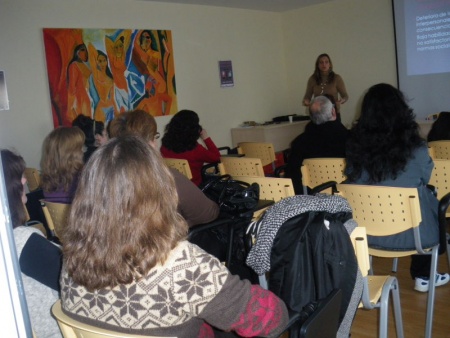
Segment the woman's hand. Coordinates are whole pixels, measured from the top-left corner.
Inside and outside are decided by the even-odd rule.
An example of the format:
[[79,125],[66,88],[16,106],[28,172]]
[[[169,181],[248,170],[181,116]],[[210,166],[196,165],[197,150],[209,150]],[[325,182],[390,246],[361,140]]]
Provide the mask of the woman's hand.
[[200,136],[202,140],[204,140],[208,138],[209,137],[205,129],[202,129],[201,133],[200,131]]
[[307,108],[310,104],[310,100],[308,99],[304,99],[302,103],[304,107],[305,105]]

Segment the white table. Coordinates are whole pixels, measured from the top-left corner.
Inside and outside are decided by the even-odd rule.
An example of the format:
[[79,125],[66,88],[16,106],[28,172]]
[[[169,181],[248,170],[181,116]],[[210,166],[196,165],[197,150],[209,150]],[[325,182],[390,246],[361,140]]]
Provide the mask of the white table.
[[289,148],[292,140],[304,131],[305,125],[310,121],[298,121],[290,123],[288,122],[283,122],[278,124],[274,124],[262,126],[247,127],[231,128],[231,134],[233,146],[235,148],[239,142],[268,142],[273,144],[275,152],[279,152]]

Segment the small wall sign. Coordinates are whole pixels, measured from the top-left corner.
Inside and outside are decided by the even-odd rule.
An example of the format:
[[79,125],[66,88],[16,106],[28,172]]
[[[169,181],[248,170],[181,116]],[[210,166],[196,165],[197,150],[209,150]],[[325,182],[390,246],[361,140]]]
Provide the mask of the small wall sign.
[[232,66],[232,61],[219,61],[220,82],[222,88],[223,87],[232,87],[234,86],[234,82]]

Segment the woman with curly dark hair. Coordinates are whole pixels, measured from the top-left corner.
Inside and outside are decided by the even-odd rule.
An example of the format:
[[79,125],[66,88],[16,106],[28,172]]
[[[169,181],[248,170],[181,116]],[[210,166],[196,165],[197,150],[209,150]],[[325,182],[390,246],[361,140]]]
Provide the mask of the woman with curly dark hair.
[[[220,159],[220,152],[205,130],[199,125],[199,117],[194,111],[188,110],[181,110],[176,114],[167,125],[165,129],[165,133],[162,139],[162,145],[160,150],[163,157],[167,158],[186,159],[189,163],[193,178],[192,180],[196,185],[200,185],[202,180],[201,173],[202,166],[206,163],[218,162]],[[196,141],[201,137],[206,147],[206,148]]]
[[[438,200],[427,187],[434,164],[428,153],[426,143],[419,135],[419,128],[412,110],[407,104],[402,93],[391,85],[382,83],[370,87],[363,100],[360,119],[356,125],[352,128],[346,151],[347,161],[346,173],[349,183],[402,187],[418,187],[423,222],[419,225],[422,244],[426,247],[439,243],[438,206]],[[410,249],[415,249],[414,239],[412,230],[395,235],[382,237],[369,236],[369,243],[371,247],[385,248]],[[427,293],[431,256],[413,255],[411,263],[410,271],[415,283],[415,290]],[[447,284],[450,278],[448,274],[436,274],[436,286]]]

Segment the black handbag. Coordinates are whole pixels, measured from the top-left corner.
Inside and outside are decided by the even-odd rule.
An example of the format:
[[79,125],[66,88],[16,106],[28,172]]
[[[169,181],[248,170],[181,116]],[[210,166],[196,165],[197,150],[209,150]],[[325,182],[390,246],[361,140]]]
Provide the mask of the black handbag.
[[222,212],[232,215],[242,217],[251,216],[257,206],[259,199],[259,185],[256,183],[251,184],[233,179],[230,175],[222,175],[210,180],[202,189],[206,196],[207,196],[218,204]]

